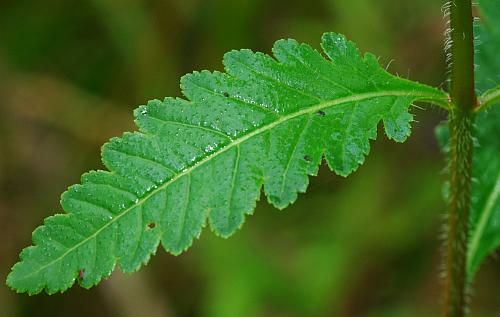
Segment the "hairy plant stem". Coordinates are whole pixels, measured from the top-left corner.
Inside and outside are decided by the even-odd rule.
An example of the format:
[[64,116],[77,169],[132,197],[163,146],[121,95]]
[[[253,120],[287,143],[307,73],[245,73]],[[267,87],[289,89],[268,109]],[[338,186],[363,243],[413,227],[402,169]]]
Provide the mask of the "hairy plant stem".
[[473,123],[471,116],[459,110],[453,110],[450,114],[449,128],[451,137],[450,142],[450,184],[448,218],[448,233],[446,253],[445,308],[445,317],[465,317],[466,307],[467,280],[466,275],[467,251],[468,238],[471,183],[472,153],[473,144],[471,131]]
[[449,116],[450,142],[450,184],[448,218],[448,232],[445,263],[446,269],[445,292],[445,317],[465,317],[467,308],[467,284],[466,271],[470,205],[473,140],[472,132],[473,124],[473,110],[476,105],[476,100],[474,88],[474,58],[472,5],[470,0],[452,0],[450,4],[451,70],[450,94],[452,105]]

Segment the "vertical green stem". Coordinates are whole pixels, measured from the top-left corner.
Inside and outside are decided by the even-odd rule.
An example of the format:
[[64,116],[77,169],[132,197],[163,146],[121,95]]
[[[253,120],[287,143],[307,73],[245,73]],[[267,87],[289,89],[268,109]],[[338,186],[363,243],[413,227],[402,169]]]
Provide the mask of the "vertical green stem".
[[451,81],[450,92],[452,101],[457,108],[468,113],[476,106],[476,100],[474,88],[474,70],[473,21],[471,0],[451,0],[450,7],[451,54]]
[[450,142],[451,149],[450,154],[450,185],[448,217],[448,236],[446,253],[445,308],[445,317],[461,317],[465,316],[466,303],[466,290],[467,286],[466,273],[468,230],[470,203],[472,155],[472,118],[461,111],[457,110],[450,113],[450,120],[449,124],[451,137]]
[[448,219],[448,235],[446,253],[445,308],[445,317],[463,317],[466,313],[466,295],[467,291],[466,266],[471,187],[472,158],[473,142],[472,138],[473,110],[476,105],[476,100],[474,88],[474,60],[472,4],[470,0],[452,0],[450,4],[451,75],[450,92],[453,106],[449,114],[450,140],[450,185]]

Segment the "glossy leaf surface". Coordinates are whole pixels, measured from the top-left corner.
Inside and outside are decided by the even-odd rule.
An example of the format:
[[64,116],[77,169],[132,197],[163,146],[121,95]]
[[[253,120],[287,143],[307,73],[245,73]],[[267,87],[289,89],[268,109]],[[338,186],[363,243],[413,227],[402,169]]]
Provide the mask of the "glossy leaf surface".
[[412,117],[408,110],[414,101],[423,100],[443,104],[447,97],[445,93],[430,87],[393,76],[380,67],[376,58],[369,53],[363,57],[352,42],[337,34],[328,33],[323,36],[322,45],[326,58],[309,46],[292,40],[281,40],[275,43],[273,50],[275,58],[248,50],[232,51],[224,56],[225,73],[203,71],[183,76],[180,86],[187,99],[154,100],[135,110],[135,120],[140,130],[110,140],[102,149],[102,159],[109,171],[93,171],[83,175],[81,184],[70,187],[62,196],[61,205],[66,213],[49,217],[33,234],[33,246],[25,248],[6,282],[19,292],[37,293],[43,290],[52,293],[67,290],[76,280],[82,287],[91,287],[110,274],[117,264],[124,272],[132,272],[148,261],[160,243],[169,253],[178,254],[187,249],[200,234],[207,221],[217,235],[228,237],[241,227],[247,214],[251,214],[263,190],[269,202],[280,209],[294,202],[298,193],[306,191],[309,175],[315,175],[323,158],[338,175],[347,176],[362,163],[370,148],[369,141],[377,137],[377,127],[382,121],[387,137],[401,143],[409,136]]

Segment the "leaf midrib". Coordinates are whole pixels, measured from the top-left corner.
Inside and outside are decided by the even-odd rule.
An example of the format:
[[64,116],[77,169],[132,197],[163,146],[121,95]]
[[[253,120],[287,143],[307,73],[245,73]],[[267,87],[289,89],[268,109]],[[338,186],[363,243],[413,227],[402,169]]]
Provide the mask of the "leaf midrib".
[[133,209],[141,205],[156,193],[164,189],[182,177],[190,173],[197,168],[212,160],[215,157],[223,153],[253,137],[269,130],[291,119],[307,114],[312,114],[329,107],[346,103],[355,102],[380,97],[414,97],[418,99],[423,99],[434,102],[438,104],[442,101],[445,96],[441,91],[434,94],[426,93],[418,93],[417,91],[401,90],[393,91],[380,91],[367,93],[363,93],[352,96],[343,97],[322,102],[314,106],[305,108],[293,113],[284,116],[278,117],[276,121],[263,126],[249,133],[244,135],[230,143],[174,176],[173,178],[156,188],[144,196],[136,203],[127,208],[87,238],[79,242],[55,259],[28,274],[23,275],[23,280],[38,273],[48,267],[64,258],[67,255],[97,236],[101,232],[127,214]]
[[500,170],[497,175],[496,181],[494,186],[480,214],[481,214],[479,222],[477,227],[474,231],[473,235],[469,249],[470,250],[468,262],[469,271],[473,261],[474,257],[478,250],[481,238],[483,236],[488,221],[494,208],[495,203],[500,196]]

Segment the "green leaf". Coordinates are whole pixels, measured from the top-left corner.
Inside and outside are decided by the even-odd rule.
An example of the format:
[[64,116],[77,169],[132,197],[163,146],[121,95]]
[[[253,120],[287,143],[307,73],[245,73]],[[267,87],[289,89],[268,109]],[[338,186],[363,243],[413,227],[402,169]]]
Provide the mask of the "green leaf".
[[171,254],[178,254],[187,249],[200,234],[207,221],[217,235],[228,237],[242,226],[246,214],[251,214],[263,188],[269,202],[280,209],[294,202],[298,193],[306,191],[309,175],[315,175],[323,158],[338,175],[347,176],[362,163],[370,148],[369,140],[376,138],[378,125],[382,120],[387,137],[401,143],[409,136],[412,116],[407,110],[414,101],[425,100],[446,106],[447,95],[439,90],[393,76],[380,67],[375,56],[367,53],[363,58],[353,43],[339,35],[328,33],[323,36],[322,47],[329,60],[307,45],[291,40],[281,40],[275,43],[273,50],[275,58],[248,50],[232,51],[224,56],[225,73],[203,71],[183,76],[180,86],[187,100],[169,98],[151,101],[134,112],[139,131],[111,139],[102,149],[102,160],[109,171],[93,171],[83,175],[81,184],[70,187],[62,196],[61,204],[66,213],[49,217],[33,234],[33,246],[24,249],[7,279],[8,285],[20,292],[37,293],[45,289],[49,293],[64,291],[76,281],[83,287],[91,287],[110,275],[116,264],[125,272],[132,272],[148,261],[160,242]]
[[476,48],[475,61],[477,68],[475,72],[476,80],[476,88],[480,94],[500,83],[500,59],[498,56],[500,49],[500,21],[500,2],[497,0],[479,0],[480,22],[475,29],[475,35],[479,38],[479,43]]
[[500,138],[500,108],[491,106],[498,101],[498,88],[500,84],[500,59],[498,55],[500,48],[500,2],[493,0],[480,0],[481,23],[477,28],[476,33],[479,37],[479,44],[477,48],[476,61],[478,65],[475,73],[476,79],[476,86],[479,92],[483,92],[491,87],[496,87],[485,92],[479,99],[482,103],[482,110],[487,110],[478,114],[476,120],[475,136],[477,145],[474,150],[473,173],[472,203],[467,268],[469,280],[471,280],[482,262],[488,255],[500,246]]
[[475,33],[479,41],[476,47],[475,62],[477,68],[475,72],[476,82],[476,87],[479,97],[480,106],[476,111],[478,112],[486,110],[491,106],[500,103],[500,60],[499,56],[500,48],[500,15],[500,2],[495,0],[479,0],[480,18],[481,23],[476,26]]
[[480,112],[485,110],[494,105],[500,103],[500,85],[488,90],[478,97],[480,107],[476,109],[476,112]]
[[[491,107],[498,99],[498,89],[500,82],[500,60],[497,55],[500,48],[500,25],[497,21],[500,16],[500,2],[492,0],[480,0],[482,23],[476,27],[476,33],[479,37],[479,44],[476,48],[476,53],[475,57],[477,66],[475,73],[476,79],[476,87],[478,92],[485,92],[479,98],[481,106],[477,111],[474,130],[475,142],[473,162],[473,177],[468,254],[467,259],[467,280],[472,281],[475,273],[486,257],[500,246],[500,138],[500,107]],[[448,153],[448,138],[449,134],[447,124],[442,124],[436,129],[437,136],[444,153]],[[488,90],[486,89],[496,85],[496,87]]]
[[479,114],[476,120],[475,136],[478,144],[475,148],[473,164],[473,173],[474,181],[473,186],[470,239],[467,263],[468,273],[470,281],[483,260],[492,252],[500,246],[500,138],[500,108],[496,107],[485,113]]
[[[481,264],[488,255],[500,246],[500,140],[496,136],[500,135],[500,108],[496,107],[489,111],[478,114],[474,130],[475,142],[473,161],[473,180],[470,221],[469,240],[467,262],[467,280],[472,281],[475,273]],[[449,154],[448,144],[449,136],[448,124],[444,123],[438,126],[436,130],[437,138],[444,153]]]

